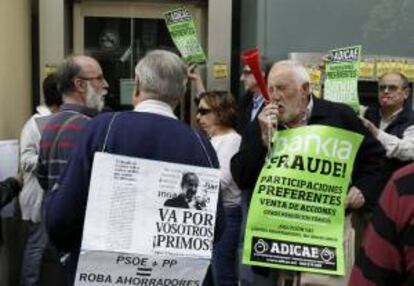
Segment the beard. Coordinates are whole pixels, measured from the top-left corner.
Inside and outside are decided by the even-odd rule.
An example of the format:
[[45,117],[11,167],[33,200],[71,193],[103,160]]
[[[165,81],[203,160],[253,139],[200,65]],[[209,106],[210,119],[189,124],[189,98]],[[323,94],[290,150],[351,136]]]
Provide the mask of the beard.
[[108,92],[104,89],[98,93],[92,85],[88,82],[87,83],[86,102],[86,106],[89,108],[96,110],[100,112],[103,109],[104,105],[104,95]]

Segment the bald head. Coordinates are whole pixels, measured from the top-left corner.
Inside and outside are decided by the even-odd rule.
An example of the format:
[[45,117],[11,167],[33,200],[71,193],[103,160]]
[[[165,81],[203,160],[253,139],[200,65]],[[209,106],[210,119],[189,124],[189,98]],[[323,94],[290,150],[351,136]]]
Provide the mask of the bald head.
[[73,61],[79,66],[81,70],[81,74],[88,74],[92,73],[97,70],[101,72],[102,72],[100,65],[94,58],[88,56],[80,55],[79,56],[75,56],[73,57]]

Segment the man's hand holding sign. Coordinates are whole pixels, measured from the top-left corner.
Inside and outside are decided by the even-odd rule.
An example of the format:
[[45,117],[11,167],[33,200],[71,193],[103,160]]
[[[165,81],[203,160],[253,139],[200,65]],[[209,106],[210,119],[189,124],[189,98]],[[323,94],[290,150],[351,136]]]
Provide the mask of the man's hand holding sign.
[[[352,261],[344,260],[343,240],[344,230],[345,208],[361,208],[366,201],[366,194],[375,189],[374,179],[377,175],[379,158],[382,154],[382,150],[369,134],[352,110],[345,105],[318,99],[311,94],[309,83],[309,76],[302,65],[294,61],[282,61],[275,64],[270,72],[267,83],[269,95],[268,103],[259,115],[256,133],[263,145],[245,144],[232,160],[232,168],[242,166],[251,170],[251,174],[259,174],[258,167],[263,165],[266,152],[270,160],[264,165],[258,178],[251,202],[245,240],[243,262],[257,266],[340,275],[348,274],[348,270]],[[255,159],[247,154],[261,154]],[[351,181],[353,186],[349,189],[348,199],[346,197]],[[277,135],[271,134],[277,129]],[[257,138],[249,141],[256,142]]]

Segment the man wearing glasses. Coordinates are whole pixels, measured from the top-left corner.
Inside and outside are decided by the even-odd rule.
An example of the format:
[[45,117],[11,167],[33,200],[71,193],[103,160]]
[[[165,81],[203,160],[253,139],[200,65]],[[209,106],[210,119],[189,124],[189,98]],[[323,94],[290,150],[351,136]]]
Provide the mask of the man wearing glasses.
[[[252,132],[256,131],[253,127],[257,122],[258,115],[265,105],[265,101],[262,95],[258,84],[249,66],[244,64],[240,79],[240,81],[243,85],[245,92],[239,104],[240,109],[240,113],[237,127],[242,137],[242,141],[241,145],[243,145],[247,138],[253,136]],[[240,263],[240,282],[242,286],[249,286],[253,285],[253,274],[250,267]],[[250,201],[252,191],[250,190],[242,192],[242,205],[243,225],[245,225],[247,218],[247,213]],[[261,57],[261,69],[263,77],[266,79],[271,67],[270,61],[265,57]]]
[[364,124],[372,134],[375,137],[380,141],[386,151],[387,160],[384,169],[381,182],[383,187],[393,172],[414,160],[414,113],[411,108],[405,103],[411,94],[409,83],[406,77],[402,74],[393,72],[385,74],[379,79],[378,100],[379,106],[368,108],[365,114],[365,119],[362,118]]
[[[46,192],[45,200],[47,201],[51,192],[57,188],[57,182],[65,167],[75,146],[80,142],[80,139],[86,130],[86,126],[89,122],[104,106],[104,97],[107,93],[108,85],[103,75],[102,69],[96,60],[87,56],[72,56],[64,60],[56,73],[58,88],[62,95],[63,102],[58,113],[53,114],[42,132],[38,162],[36,173],[39,183]],[[69,259],[66,264],[69,268],[73,259]],[[58,259],[56,254],[55,258]]]
[[[249,66],[244,65],[241,76],[240,77],[240,81],[243,85],[245,90],[245,94],[242,99],[240,106],[241,112],[241,116],[239,126],[242,132],[246,129],[248,124],[256,119],[259,113],[264,105],[264,99],[261,93],[257,82]],[[261,57],[261,65],[262,75],[266,78],[271,66],[270,62],[265,57]]]
[[37,174],[39,182],[45,191],[50,191],[57,181],[68,161],[71,151],[75,147],[89,120],[99,112],[104,107],[104,97],[109,86],[105,79],[101,68],[98,62],[93,58],[86,56],[73,56],[68,58],[62,63],[57,72],[58,87],[63,96],[63,104],[57,114],[53,116],[46,126],[42,134],[40,145],[39,164],[37,170]]

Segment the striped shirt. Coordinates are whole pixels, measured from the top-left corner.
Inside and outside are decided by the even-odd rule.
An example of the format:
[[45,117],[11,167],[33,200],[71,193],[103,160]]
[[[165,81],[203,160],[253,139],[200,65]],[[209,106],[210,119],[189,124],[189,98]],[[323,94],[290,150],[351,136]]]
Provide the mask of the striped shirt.
[[46,125],[43,131],[40,143],[39,161],[36,173],[40,184],[45,191],[50,191],[53,187],[62,173],[70,157],[72,151],[79,141],[85,130],[87,124],[96,113],[96,112],[84,106],[72,104],[63,104],[60,109],[59,113],[55,114]]
[[410,164],[396,172],[386,186],[379,202],[379,205],[375,211],[371,222],[366,230],[361,250],[360,255],[353,269],[349,285],[352,286],[374,286],[378,285],[403,286],[414,285],[414,164]]

